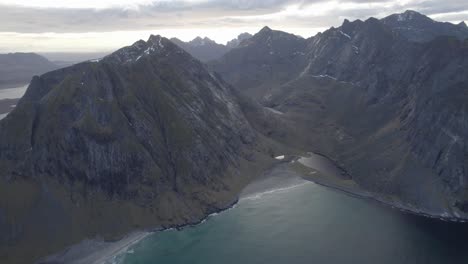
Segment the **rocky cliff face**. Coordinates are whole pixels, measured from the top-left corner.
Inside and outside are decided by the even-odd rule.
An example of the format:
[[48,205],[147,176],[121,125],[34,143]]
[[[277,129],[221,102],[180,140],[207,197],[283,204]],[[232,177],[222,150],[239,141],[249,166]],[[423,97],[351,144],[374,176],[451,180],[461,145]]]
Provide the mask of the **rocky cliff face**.
[[[84,238],[98,235],[107,238],[116,238],[136,228],[173,226],[200,221],[205,215],[230,205],[238,192],[248,182],[249,174],[243,169],[254,160],[261,164],[255,150],[259,148],[257,137],[228,86],[216,76],[209,73],[201,63],[167,39],[152,35],[148,41],[141,41],[117,51],[98,62],[86,62],[35,77],[16,109],[0,122],[0,248],[0,257],[3,263],[29,263],[38,257],[50,254]],[[249,172],[255,171],[255,167],[250,167]]]
[[[253,54],[253,48],[235,56],[239,61],[231,64],[226,58],[233,55],[229,53],[220,61],[219,72],[239,90],[251,89],[264,98],[264,105],[283,113],[280,117],[294,130],[281,135],[271,134],[278,140],[306,150],[314,150],[330,157],[347,170],[356,182],[383,200],[409,209],[447,217],[467,217],[467,148],[464,138],[467,133],[466,102],[468,42],[449,36],[439,36],[428,42],[417,42],[396,31],[385,22],[372,18],[365,21],[344,22],[340,28],[332,28],[307,40],[302,49],[292,51],[275,58],[287,57],[292,58],[298,51],[306,54],[305,63],[295,63],[301,69],[287,68],[284,79],[275,83],[276,88],[265,92],[263,85],[271,87],[270,78],[261,78],[250,86],[240,81],[264,72],[246,72],[245,68],[236,65],[249,65],[251,61],[246,54]],[[265,32],[261,32],[251,39],[258,39]],[[294,46],[295,41],[289,41],[289,47]]]

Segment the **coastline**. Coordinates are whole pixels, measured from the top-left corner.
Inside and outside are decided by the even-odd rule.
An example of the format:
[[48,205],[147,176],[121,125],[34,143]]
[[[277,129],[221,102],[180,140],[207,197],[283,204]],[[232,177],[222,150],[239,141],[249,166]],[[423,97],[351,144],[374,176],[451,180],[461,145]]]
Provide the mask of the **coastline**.
[[[449,222],[464,223],[468,222],[468,219],[457,217],[446,216],[449,214],[447,213],[441,214],[425,212],[417,209],[406,206],[402,204],[393,202],[380,196],[379,195],[362,189],[356,184],[357,189],[350,188],[343,185],[337,184],[332,181],[337,179],[332,179],[329,176],[315,177],[310,174],[302,173],[304,179],[315,183],[316,184],[344,193],[353,197],[375,202],[379,204],[390,208],[395,209],[401,212],[411,214],[418,216]],[[325,155],[318,153],[311,152],[308,154],[316,155],[324,158],[328,160],[335,165],[337,169],[341,170],[343,175],[350,175],[345,169],[341,167],[336,165],[332,160]],[[290,162],[293,163],[304,157],[296,156],[289,159]],[[303,166],[313,170],[315,169],[306,165],[302,164]],[[320,178],[327,178],[330,180],[328,181]],[[322,173],[318,173],[319,176]],[[340,179],[343,181],[345,179]]]
[[468,222],[468,219],[459,218],[453,217],[448,217],[440,215],[432,214],[414,210],[404,206],[395,203],[389,202],[383,199],[373,195],[365,195],[350,191],[347,190],[334,185],[306,178],[303,179],[312,182],[316,184],[348,195],[353,197],[378,203],[379,205],[391,208],[406,213],[414,215],[428,218],[435,219],[447,222],[466,223]]
[[[156,233],[172,230],[181,230],[185,228],[195,227],[205,222],[210,218],[218,214],[236,207],[239,202],[243,199],[262,197],[262,194],[296,187],[301,185],[305,182],[309,182],[343,193],[352,197],[378,203],[380,207],[383,206],[400,211],[400,212],[443,221],[450,222],[464,223],[468,221],[463,219],[446,217],[413,210],[401,204],[390,202],[374,194],[361,189],[354,189],[347,186],[334,183],[330,176],[325,176],[319,172],[315,174],[304,173],[304,171],[298,171],[293,167],[301,156],[290,156],[278,162],[271,168],[251,182],[242,190],[234,201],[225,207],[210,212],[204,218],[197,221],[181,225],[176,225],[164,227],[158,227],[134,232],[129,234],[121,240],[113,241],[104,241],[96,239],[83,241],[55,255],[46,258],[38,262],[40,264],[55,264],[59,263],[86,264],[114,263],[115,258],[127,252],[129,248],[147,237]],[[298,176],[303,182],[297,182]],[[321,154],[316,154],[323,157],[329,159]],[[289,170],[289,174],[283,172]],[[344,168],[336,167],[342,170]],[[314,168],[306,167],[310,169]]]
[[274,191],[280,191],[285,189],[297,187],[298,179],[301,184],[310,182],[300,177],[300,175],[284,174],[283,170],[291,170],[281,162],[277,162],[276,164],[257,177],[245,187],[233,201],[225,207],[210,212],[202,219],[181,225],[174,225],[163,227],[158,227],[136,231],[127,235],[123,239],[115,241],[105,241],[98,239],[88,239],[72,246],[56,254],[41,259],[37,264],[56,264],[60,263],[75,264],[98,264],[115,263],[114,260],[119,256],[125,253],[132,246],[149,236],[161,232],[173,230],[180,230],[197,226],[204,223],[210,218],[228,210],[235,208],[241,199],[249,199],[267,193]]
[[136,231],[126,235],[124,238],[114,241],[104,241],[101,239],[87,239],[64,250],[56,254],[44,258],[35,263],[38,264],[100,264],[115,263],[113,260],[120,255],[126,252],[131,247],[147,237],[156,233],[172,230],[181,230],[185,228],[193,227],[203,223],[212,216],[233,208],[237,205],[239,199],[237,199],[228,206],[212,212],[202,219],[198,221],[189,223],[182,225],[175,225],[167,227],[158,227]]

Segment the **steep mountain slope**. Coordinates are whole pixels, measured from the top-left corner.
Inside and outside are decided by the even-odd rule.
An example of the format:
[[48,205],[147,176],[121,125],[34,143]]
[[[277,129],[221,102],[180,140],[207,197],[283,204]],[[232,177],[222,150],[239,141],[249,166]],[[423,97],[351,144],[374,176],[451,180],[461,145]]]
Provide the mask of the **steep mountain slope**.
[[34,53],[10,53],[8,54],[0,54],[0,88],[5,88],[14,86],[25,85],[31,80],[34,75],[38,75],[58,68],[58,67],[43,57]]
[[[280,134],[270,133],[274,139],[305,150],[319,152],[336,161],[362,187],[374,193],[376,198],[406,209],[444,217],[468,218],[467,174],[468,168],[466,136],[468,132],[466,89],[468,85],[468,41],[462,41],[454,37],[440,36],[429,42],[422,43],[411,41],[379,20],[372,18],[365,21],[344,22],[340,28],[332,28],[307,40],[302,51],[305,55],[304,62],[293,64],[302,68],[281,68],[279,64],[273,65],[275,74],[284,74],[284,79],[271,84],[269,78],[260,78],[257,83],[245,83],[254,76],[262,76],[263,71],[255,68],[246,71],[251,62],[247,54],[254,56],[253,49],[236,54],[240,61],[225,60],[234,53],[227,53],[215,68],[240,91],[257,91],[265,106],[274,109],[290,131]],[[286,55],[279,56],[271,61],[287,56],[292,57],[294,52],[290,50]],[[251,39],[257,39],[265,32],[261,32]],[[267,42],[263,41],[259,46],[265,46]],[[289,41],[292,47],[296,41]],[[266,93],[265,84],[270,88]]]
[[411,41],[420,42],[426,42],[434,39],[438,36],[454,36],[461,40],[468,39],[468,28],[463,22],[457,25],[445,22],[437,22],[426,16],[414,11],[409,10],[400,14],[394,14],[382,19],[382,22],[393,30],[399,33]]
[[269,95],[270,91],[291,79],[289,78],[305,66],[306,62],[306,57],[304,51],[306,44],[306,40],[291,34],[279,31],[272,30],[265,26],[263,29],[251,38],[245,41],[237,48],[224,55],[221,59],[210,64],[213,69],[220,74],[228,82],[239,88],[244,93],[260,100],[264,97]]
[[98,62],[86,62],[35,77],[16,109],[0,122],[0,257],[3,263],[26,263],[62,249],[87,237],[102,236],[107,239],[114,239],[134,229],[150,227],[166,227],[198,222],[208,214],[226,207],[234,202],[237,194],[257,169],[272,160],[262,158],[258,151],[261,144],[228,86],[215,76],[209,73],[201,63],[167,39],[152,35],[147,42],[141,41],[117,51]]

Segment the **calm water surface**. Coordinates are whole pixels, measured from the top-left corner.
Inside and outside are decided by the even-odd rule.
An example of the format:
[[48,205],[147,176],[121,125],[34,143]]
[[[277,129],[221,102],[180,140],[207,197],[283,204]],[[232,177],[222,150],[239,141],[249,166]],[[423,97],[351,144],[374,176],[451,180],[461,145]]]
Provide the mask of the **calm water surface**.
[[[252,193],[241,199],[237,207],[210,218],[202,224],[179,231],[173,230],[154,234],[149,236],[110,262],[117,263],[134,264],[165,263],[293,263],[364,263],[368,264],[385,263],[393,264],[398,263],[468,263],[468,225],[458,223],[451,223],[405,214],[370,201],[360,199],[308,182],[303,181],[292,175],[287,181],[279,180],[284,186],[259,193]],[[294,173],[284,169],[272,172],[285,177]]]
[[24,94],[26,91],[29,84],[23,86],[10,88],[2,89],[0,89],[0,100],[5,99],[14,99],[21,98]]
[[[17,99],[22,97],[25,93],[29,84],[23,86],[10,88],[2,89],[0,89],[0,104],[4,104],[6,102],[1,100],[8,99]],[[8,115],[8,112],[0,112],[0,120],[4,118]]]

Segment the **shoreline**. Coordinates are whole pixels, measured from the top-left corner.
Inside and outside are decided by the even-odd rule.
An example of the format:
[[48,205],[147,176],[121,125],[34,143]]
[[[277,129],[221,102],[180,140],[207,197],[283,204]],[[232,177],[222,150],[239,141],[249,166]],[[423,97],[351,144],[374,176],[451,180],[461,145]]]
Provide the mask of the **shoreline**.
[[[205,222],[211,217],[215,215],[231,209],[236,206],[240,199],[238,197],[234,202],[230,203],[227,207],[216,210],[208,214],[202,220],[181,225],[177,225],[166,227],[158,227],[138,230],[128,234],[121,239],[113,241],[104,241],[96,239],[88,239],[69,247],[62,251],[44,258],[34,263],[39,264],[59,264],[63,263],[72,264],[102,264],[107,263],[112,260],[124,253],[132,246],[138,243],[147,237],[156,233],[173,230],[179,231],[183,229],[197,226]],[[92,247],[94,249],[87,249]]]
[[[69,263],[72,264],[99,264],[111,262],[126,252],[132,246],[138,243],[147,237],[156,233],[173,230],[179,231],[188,228],[195,227],[205,222],[211,217],[231,209],[235,208],[242,199],[247,199],[252,196],[258,196],[264,193],[269,193],[278,190],[293,188],[304,183],[300,184],[278,185],[273,188],[268,188],[266,182],[270,180],[280,179],[281,176],[269,174],[277,168],[281,175],[281,169],[289,170],[296,173],[303,182],[310,182],[334,191],[340,192],[354,198],[362,199],[404,213],[436,220],[455,223],[466,223],[468,220],[415,211],[402,205],[387,201],[382,198],[364,190],[354,190],[326,180],[296,172],[291,165],[296,162],[302,156],[290,156],[278,162],[261,176],[260,176],[247,185],[232,202],[225,207],[210,211],[203,219],[180,225],[175,225],[145,229],[133,232],[119,240],[113,241],[100,241],[96,239],[86,240],[72,246],[54,255],[45,258],[36,263],[43,264]],[[285,180],[297,179],[297,177],[285,176]],[[261,185],[258,189],[248,190],[257,184]],[[322,154],[313,153],[329,160],[334,162]],[[349,175],[343,168],[337,167],[345,173]],[[316,169],[300,164],[310,169]],[[94,248],[91,251],[90,246]]]
[[267,173],[274,168],[281,165],[281,161],[272,167],[265,171],[262,175],[257,177],[245,187],[242,190],[235,199],[224,207],[209,211],[206,216],[199,220],[180,225],[160,226],[138,230],[128,234],[121,239],[113,241],[103,241],[98,238],[84,240],[67,248],[62,251],[39,260],[36,264],[55,264],[59,263],[76,264],[94,264],[113,263],[116,257],[120,256],[126,252],[128,248],[136,244],[145,238],[156,233],[174,230],[180,231],[186,228],[195,227],[205,222],[210,218],[216,215],[229,210],[235,208],[241,199],[246,198],[242,196],[253,193],[244,193],[244,190],[257,183],[270,178]]
[[376,203],[382,206],[400,211],[400,212],[422,217],[439,220],[446,222],[459,223],[467,223],[468,219],[459,218],[453,217],[446,217],[441,215],[437,215],[428,213],[420,212],[386,201],[385,200],[372,195],[365,195],[346,190],[334,185],[321,182],[306,178],[303,179],[312,182],[316,184],[330,189],[336,191],[340,192],[352,197],[365,200]]
[[[468,219],[457,217],[449,217],[439,214],[425,212],[405,206],[404,205],[392,202],[371,192],[369,192],[363,189],[361,190],[350,190],[345,187],[338,184],[334,184],[330,182],[322,181],[309,175],[307,176],[303,174],[303,179],[313,182],[321,186],[329,188],[336,191],[342,192],[348,195],[353,197],[358,198],[369,201],[375,202],[388,208],[395,209],[401,212],[418,216],[439,220],[446,222],[461,223],[467,223]],[[336,165],[334,161],[322,153],[310,152],[309,153],[325,158],[335,165],[337,169],[341,170],[345,175],[351,175],[343,167]],[[306,158],[308,157],[296,156],[288,160],[296,162],[301,158]],[[307,166],[301,163],[304,166],[310,169],[315,169]]]

